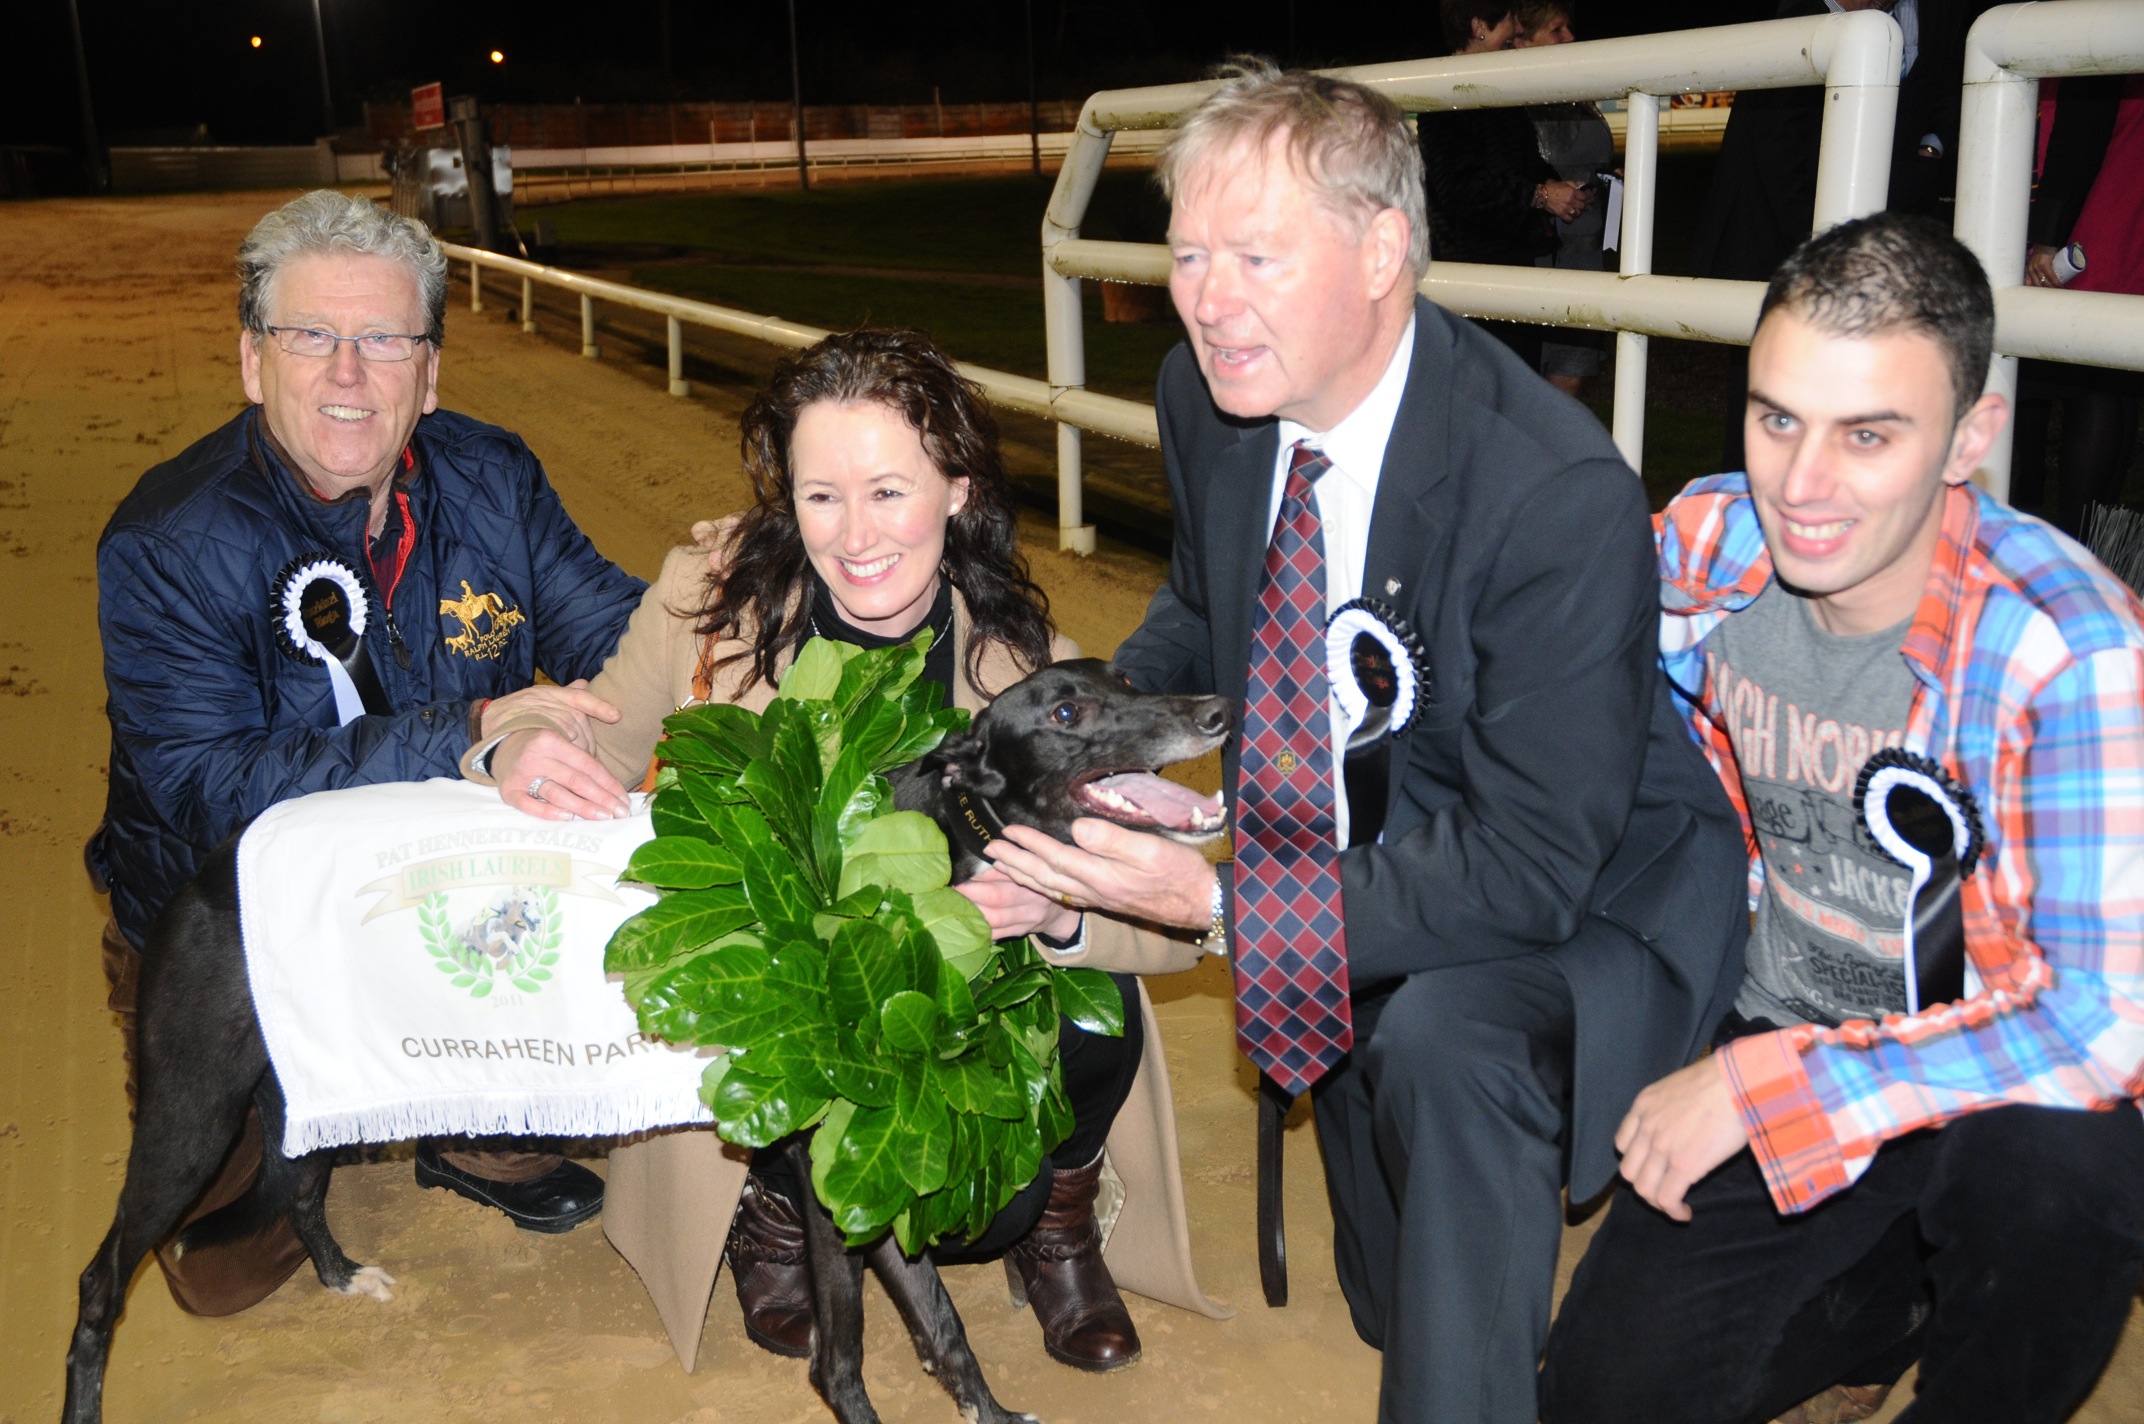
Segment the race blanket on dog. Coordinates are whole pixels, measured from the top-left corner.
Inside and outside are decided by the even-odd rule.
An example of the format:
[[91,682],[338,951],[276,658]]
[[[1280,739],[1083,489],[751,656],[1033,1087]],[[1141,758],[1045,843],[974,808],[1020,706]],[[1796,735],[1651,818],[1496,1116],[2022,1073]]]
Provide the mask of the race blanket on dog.
[[494,789],[449,778],[313,794],[276,805],[246,830],[237,855],[241,921],[253,996],[266,1045],[287,1099],[286,1155],[351,1143],[463,1134],[604,1136],[712,1119],[697,1095],[706,1058],[643,1037],[618,983],[603,974],[604,949],[617,924],[654,901],[653,892],[617,881],[633,850],[654,834],[647,811],[616,822],[544,822],[503,805]]

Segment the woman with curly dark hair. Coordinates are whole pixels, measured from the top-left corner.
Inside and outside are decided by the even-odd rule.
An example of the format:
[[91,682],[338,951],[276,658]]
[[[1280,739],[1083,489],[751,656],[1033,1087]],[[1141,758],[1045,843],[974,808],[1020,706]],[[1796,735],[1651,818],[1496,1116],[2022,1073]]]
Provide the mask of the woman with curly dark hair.
[[[815,635],[870,647],[909,640],[925,624],[935,631],[923,675],[971,711],[1032,670],[1077,651],[1051,629],[1046,597],[1027,574],[995,426],[980,391],[920,332],[870,329],[836,335],[783,362],[740,421],[754,504],[738,516],[694,526],[694,544],[674,551],[590,691],[618,715],[576,726],[526,715],[488,718],[462,766],[471,779],[494,782],[507,803],[548,819],[605,818],[626,810],[625,786],[641,784],[667,714],[691,701],[723,701],[761,710],[802,643]],[[1098,1037],[1061,1021],[1059,1051],[1076,1125],[1024,1189],[975,1240],[936,1252],[941,1261],[1003,1256],[1015,1293],[1034,1305],[1051,1356],[1082,1369],[1110,1370],[1136,1359],[1140,1341],[1110,1271],[1135,1291],[1212,1314],[1191,1272],[1166,1073],[1138,974],[1189,968],[1198,952],[1187,942],[1073,910],[989,872],[962,886],[1001,938],[1029,934],[1049,957],[1111,971],[1126,1005],[1124,1037]],[[605,1230],[647,1282],[681,1357],[690,1368],[725,1243],[750,1339],[779,1355],[808,1356],[812,1318],[800,1212],[809,1203],[774,1151],[747,1172],[745,1153],[701,1129],[657,1135],[611,1153]],[[1105,1265],[1095,1210],[1106,1148],[1126,1189]]]

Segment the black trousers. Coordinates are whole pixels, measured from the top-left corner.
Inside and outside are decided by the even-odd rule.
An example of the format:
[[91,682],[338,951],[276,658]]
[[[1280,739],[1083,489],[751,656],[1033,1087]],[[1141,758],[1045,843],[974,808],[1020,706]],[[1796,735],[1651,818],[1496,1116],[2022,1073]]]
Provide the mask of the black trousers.
[[[1044,1156],[1036,1175],[997,1215],[974,1242],[946,1241],[931,1250],[934,1261],[958,1263],[997,1256],[1028,1234],[1045,1209],[1057,1165],[1074,1168],[1087,1166],[1102,1152],[1115,1119],[1128,1097],[1143,1055],[1144,1032],[1136,976],[1110,974],[1123,1002],[1124,1032],[1120,1038],[1089,1033],[1067,1019],[1059,1019],[1059,1054],[1065,1089],[1075,1120],[1070,1136]],[[800,1201],[799,1187],[788,1167],[785,1141],[755,1154],[753,1171],[763,1187],[794,1203]]]
[[[1347,1060],[1312,1089],[1334,1220],[1337,1274],[1359,1335],[1383,1353],[1379,1417],[1386,1424],[1534,1424],[1536,1367],[1548,1329],[1561,1227],[1574,1021],[1571,993],[1564,975],[1545,954],[1413,974],[1390,993],[1355,1001],[1356,1047]],[[1621,933],[1604,922],[1589,920],[1584,933]]]
[[2113,1350],[2144,1268],[2144,1118],[2127,1103],[2107,1113],[2007,1105],[1889,1143],[1854,1186],[1800,1215],[1778,1214],[1751,1154],[1741,1152],[1690,1191],[1691,1223],[1674,1223],[1626,1189],[1616,1199],[1579,1268],[1552,1333],[1541,1383],[1542,1418],[1549,1424],[1757,1424],[1836,1384],[1891,1383],[1918,1359],[1918,1390],[1908,1420],[2062,1421],[2084,1400]]

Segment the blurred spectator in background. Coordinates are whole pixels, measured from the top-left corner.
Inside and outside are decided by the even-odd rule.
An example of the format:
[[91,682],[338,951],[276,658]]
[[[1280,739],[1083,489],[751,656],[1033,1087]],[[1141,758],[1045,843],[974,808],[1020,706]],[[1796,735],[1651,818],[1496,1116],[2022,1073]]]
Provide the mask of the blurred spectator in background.
[[[1589,207],[1590,189],[1562,178],[1542,157],[1534,126],[1523,108],[1492,108],[1421,113],[1417,128],[1425,166],[1432,258],[1437,261],[1528,266],[1558,251],[1554,221],[1575,219]],[[1440,14],[1446,46],[1453,55],[1511,49],[1522,25],[1509,0],[1441,0]],[[1533,366],[1540,366],[1542,327],[1502,322],[1482,322],[1483,326]]]
[[[2037,181],[2028,228],[2027,284],[2144,295],[2144,75],[2075,77],[2045,81],[2042,86]],[[2092,504],[2120,505],[2138,434],[2138,395],[2144,379],[2135,372],[2027,360],[2020,371],[2020,405],[2013,465],[2012,500],[2021,507],[2044,506],[2052,523],[2081,537]],[[2062,424],[2055,498],[2043,500],[2051,410],[2060,403]],[[2057,253],[2083,256],[2083,271],[2057,267]]]
[[[1606,184],[1597,175],[1618,167],[1613,135],[1598,107],[1590,102],[1531,106],[1526,110],[1535,127],[1539,151],[1560,180],[1587,188],[1591,198],[1572,219],[1554,218],[1557,249],[1534,260],[1540,266],[1589,271],[1602,270],[1606,212]],[[1575,397],[1584,379],[1597,374],[1603,364],[1603,334],[1568,329],[1542,341],[1539,370],[1557,388]],[[1572,43],[1575,0],[1518,0],[1515,12],[1520,28],[1513,47],[1522,48]]]
[[[1776,268],[1812,231],[1824,92],[1822,85],[1738,93],[1723,138],[1711,186],[1692,245],[1691,276],[1767,282]],[[1903,43],[1887,207],[1950,222],[1965,39],[1971,24],[1994,0],[1782,0],[1777,19],[1874,9],[1888,11],[1901,28]],[[1735,373],[1720,466],[1725,470],[1743,469],[1743,372]]]

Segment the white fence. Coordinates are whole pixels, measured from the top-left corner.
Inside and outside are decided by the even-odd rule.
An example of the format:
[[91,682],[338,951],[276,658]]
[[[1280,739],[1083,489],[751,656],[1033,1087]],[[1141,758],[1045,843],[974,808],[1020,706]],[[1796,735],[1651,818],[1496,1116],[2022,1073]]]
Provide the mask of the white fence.
[[[1409,112],[1626,97],[1625,194],[1619,273],[1434,262],[1420,289],[1435,301],[1468,315],[1618,332],[1613,434],[1633,468],[1642,462],[1647,343],[1650,334],[1731,343],[1748,341],[1762,293],[1760,284],[1656,276],[1651,273],[1661,96],[1707,89],[1759,89],[1823,83],[1827,89],[1814,211],[1818,227],[1882,208],[1886,195],[1902,38],[1895,22],[1879,11],[1858,12],[1331,71],[1375,87]],[[1163,246],[1086,241],[1077,235],[1104,161],[1119,133],[1165,129],[1212,91],[1208,83],[1097,93],[1083,109],[1073,150],[1060,170],[1042,230],[1049,386],[1054,396],[1081,390],[1085,381],[1080,278],[1166,284],[1170,257]],[[1058,426],[1060,547],[1090,552],[1094,536],[1083,515],[1080,424]],[[1120,401],[1113,422],[1084,427],[1152,444],[1155,429],[1152,409]]]
[[[442,244],[450,259],[469,263],[471,311],[484,311],[483,271],[492,270],[520,279],[520,307],[523,329],[534,333],[534,287],[544,284],[579,296],[583,357],[600,357],[594,310],[597,300],[666,317],[669,389],[673,396],[689,396],[690,386],[683,369],[683,327],[693,325],[794,349],[807,348],[830,333],[824,329],[672,296],[453,243]],[[1055,392],[1043,381],[960,362],[959,369],[1001,406],[1057,421],[1093,425],[1120,420],[1119,406],[1145,410],[1151,427],[1152,409],[1084,391]]]
[[[1625,96],[1625,207],[1617,273],[1433,262],[1419,289],[1448,308],[1473,316],[1616,332],[1613,435],[1632,467],[1642,467],[1648,337],[1746,344],[1753,332],[1763,284],[1662,276],[1651,272],[1662,96],[1706,89],[1760,89],[1821,83],[1827,88],[1814,208],[1817,228],[1882,208],[1886,197],[1901,41],[1897,25],[1881,11],[1860,12],[1333,71],[1378,88],[1409,112]],[[2135,0],[2046,0],[1992,9],[1973,29],[1967,63],[1956,230],[1985,262],[1997,289],[1995,388],[2013,393],[2019,356],[2144,370],[2144,298],[2023,288],[2024,233],[2032,163],[2036,80],[2043,75],[2144,71],[2144,5]],[[1080,446],[1086,430],[1153,447],[1159,434],[1152,406],[1086,391],[1080,279],[1166,285],[1171,264],[1166,246],[1082,240],[1078,229],[1107,157],[1133,146],[1146,153],[1211,86],[1190,84],[1095,94],[1072,135],[1053,135],[1065,153],[1042,227],[1048,380],[962,365],[998,404],[1058,423],[1059,547],[1091,553],[1095,532],[1084,520]],[[671,393],[684,395],[682,326],[697,325],[800,349],[825,331],[449,244],[451,257],[470,263],[472,303],[480,311],[484,268],[520,277],[525,326],[536,283],[573,291],[581,297],[584,356],[597,356],[593,305],[598,299],[667,317]],[[2008,445],[1991,456],[1982,478],[1998,497],[2008,490]],[[849,142],[975,144],[974,139]],[[814,166],[831,143],[808,148]]]
[[[2038,79],[2060,75],[2120,74],[2144,71],[2144,5],[2134,0],[2055,0],[2051,3],[2005,5],[1984,14],[1968,36],[1955,233],[1979,255],[1996,289],[1998,320],[1991,388],[2014,397],[2020,356],[2144,370],[2144,297],[2023,286],[2028,204],[2035,154]],[[2011,442],[2007,431],[1984,465],[1983,482],[1998,497],[2008,496]]]

